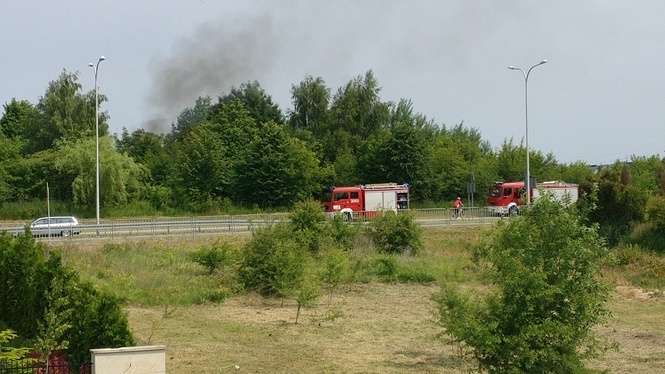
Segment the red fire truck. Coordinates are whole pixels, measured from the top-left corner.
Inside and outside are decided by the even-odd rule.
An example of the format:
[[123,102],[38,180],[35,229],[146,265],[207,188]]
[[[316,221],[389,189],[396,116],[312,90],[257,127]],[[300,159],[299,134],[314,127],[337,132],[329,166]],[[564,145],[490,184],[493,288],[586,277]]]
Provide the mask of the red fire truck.
[[[523,181],[517,182],[498,182],[491,188],[487,200],[488,206],[493,213],[500,215],[513,214],[517,214],[521,206],[525,203],[526,197],[526,189]],[[536,200],[541,196],[546,193],[550,195],[555,199],[563,202],[572,203],[578,201],[578,185],[556,181],[551,181],[537,184],[531,191],[531,197],[532,201]]]
[[346,218],[352,218],[356,215],[364,215],[371,213],[390,210],[395,211],[409,208],[409,186],[405,184],[400,185],[396,183],[383,183],[381,184],[370,184],[345,187],[333,187],[330,192],[330,196],[324,203],[327,212],[343,214]]

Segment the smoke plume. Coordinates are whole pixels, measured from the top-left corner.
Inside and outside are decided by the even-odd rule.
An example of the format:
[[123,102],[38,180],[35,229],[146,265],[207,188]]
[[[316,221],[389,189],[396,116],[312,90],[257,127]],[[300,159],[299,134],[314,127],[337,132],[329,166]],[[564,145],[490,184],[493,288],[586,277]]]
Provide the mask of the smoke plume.
[[145,122],[144,127],[152,131],[162,132],[167,131],[176,118],[177,114],[186,107],[192,105],[197,97],[207,95],[215,97],[227,93],[231,88],[249,80],[259,80],[269,74],[272,67],[272,57],[276,48],[276,43],[272,17],[262,15],[247,19],[227,21],[222,20],[201,25],[193,35],[179,41],[175,46],[170,56],[166,58],[157,58],[153,63],[150,93],[148,101],[153,112],[152,118]]

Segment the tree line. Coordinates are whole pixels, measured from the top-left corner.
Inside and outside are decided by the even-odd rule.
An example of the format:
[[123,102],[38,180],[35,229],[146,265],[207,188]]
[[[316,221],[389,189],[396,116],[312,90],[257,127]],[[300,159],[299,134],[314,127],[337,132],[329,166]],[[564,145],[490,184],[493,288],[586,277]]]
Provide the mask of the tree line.
[[[237,206],[253,208],[286,208],[305,198],[319,198],[327,186],[385,182],[410,183],[413,200],[420,203],[449,201],[459,194],[466,195],[466,183],[473,177],[480,198],[494,181],[522,180],[524,173],[525,148],[520,143],[508,138],[496,149],[483,139],[479,130],[460,124],[447,126],[415,111],[409,99],[392,102],[381,99],[379,82],[371,70],[333,91],[322,78],[309,76],[291,87],[292,107],[284,112],[258,82],[247,82],[216,98],[200,96],[191,107],[183,108],[167,133],[157,133],[142,129],[110,135],[108,128],[109,114],[102,110],[100,118],[101,186],[102,208],[107,209],[136,205],[156,211],[221,212]],[[69,204],[69,209],[84,211],[93,207],[95,198],[94,92],[83,92],[76,73],[64,71],[51,83],[36,103],[15,99],[4,104],[4,113],[0,119],[0,203],[23,202],[44,198],[46,182],[50,185],[52,198]],[[586,191],[600,178],[584,162],[560,163],[552,153],[531,151],[532,174],[539,180],[562,180],[581,184]],[[640,188],[656,190],[663,187],[664,161],[658,156],[635,158],[630,165],[632,174],[639,175]]]

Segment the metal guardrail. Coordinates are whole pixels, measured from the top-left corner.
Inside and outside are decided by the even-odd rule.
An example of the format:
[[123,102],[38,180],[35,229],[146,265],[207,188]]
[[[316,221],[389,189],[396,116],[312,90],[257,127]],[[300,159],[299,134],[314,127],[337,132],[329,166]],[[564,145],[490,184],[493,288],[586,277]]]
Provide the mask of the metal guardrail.
[[[51,229],[52,239],[59,240],[73,240],[103,238],[146,237],[165,236],[196,237],[197,235],[219,233],[249,232],[259,228],[287,221],[289,213],[270,213],[268,214],[255,214],[216,216],[178,217],[135,218],[121,219],[105,219],[98,225],[91,219],[80,220],[80,224],[72,229],[79,234],[67,235],[70,229]],[[411,209],[397,212],[401,214],[413,214],[416,222],[425,227],[464,226],[471,226],[495,223],[500,218],[491,208],[481,207],[464,208],[459,212],[452,208]],[[349,216],[341,216],[353,223],[364,223],[385,212],[354,212]],[[13,227],[0,227],[0,231],[7,231],[14,234],[24,233],[25,226],[15,226]],[[45,239],[49,235],[43,235],[40,239]],[[60,236],[62,230],[64,235]]]

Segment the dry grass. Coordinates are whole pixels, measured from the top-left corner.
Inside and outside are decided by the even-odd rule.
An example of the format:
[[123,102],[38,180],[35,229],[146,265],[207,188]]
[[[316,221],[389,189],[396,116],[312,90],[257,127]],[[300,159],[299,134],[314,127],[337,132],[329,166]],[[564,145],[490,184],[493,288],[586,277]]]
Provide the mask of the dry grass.
[[[287,300],[283,307],[280,299],[267,299],[251,294],[237,295],[220,304],[191,305],[186,303],[166,308],[158,303],[130,303],[127,307],[131,328],[140,344],[166,344],[168,348],[167,369],[173,373],[280,372],[435,373],[458,373],[472,370],[472,362],[459,356],[457,347],[449,343],[435,322],[435,306],[430,297],[439,290],[436,285],[371,283],[351,284],[337,291],[331,306],[323,296],[318,306],[305,310],[298,325],[293,323],[296,311],[294,303]],[[637,287],[620,268],[614,267],[607,278],[616,281],[619,286],[611,303],[614,318],[597,330],[601,335],[616,342],[619,348],[588,364],[594,368],[615,373],[665,373],[665,296]],[[159,294],[165,289],[194,291],[209,286],[205,281],[194,283],[185,275],[195,270],[192,264],[170,260],[173,255],[177,258],[200,246],[213,243],[217,238],[202,238],[197,242],[168,239],[160,243],[138,243],[147,253],[134,253],[127,257],[109,257],[100,246],[70,247],[64,249],[66,260],[78,267],[85,276],[99,284],[108,281],[97,273],[124,273],[135,282],[124,286],[128,295],[136,288],[153,289]],[[462,281],[464,286],[477,287],[479,283],[476,270],[468,257],[470,249],[488,229],[455,228],[425,231],[425,249],[416,259],[400,259],[402,265],[423,267],[441,280]],[[240,244],[247,240],[247,236],[223,236],[224,240]],[[114,287],[124,287],[122,283],[110,283]]]
[[350,287],[334,299],[332,306],[325,304],[306,311],[299,325],[294,325],[295,307],[291,302],[280,307],[280,300],[248,296],[236,297],[218,306],[195,306],[177,310],[168,318],[164,318],[158,309],[129,308],[130,322],[137,338],[144,343],[163,343],[169,347],[168,371],[179,373],[212,373],[232,371],[233,364],[240,366],[242,372],[351,372],[376,373],[427,372],[459,372],[468,366],[457,356],[455,348],[442,343],[438,337],[439,331],[434,322],[431,296],[438,287],[430,286],[370,284]]
[[[252,295],[234,297],[220,306],[205,305],[180,308],[165,318],[160,308],[128,308],[131,326],[140,343],[159,343],[168,345],[168,371],[176,373],[208,373],[231,372],[233,365],[239,365],[241,372],[269,372],[274,373],[317,372],[392,373],[461,373],[471,369],[471,362],[460,358],[457,347],[448,343],[434,320],[434,305],[430,297],[438,290],[436,286],[369,284],[351,286],[333,300],[333,305],[322,304],[305,312],[302,323],[294,324],[295,306],[287,302],[282,308],[278,299],[265,299]],[[619,348],[590,363],[592,367],[616,373],[660,373],[665,371],[665,325],[661,322],[665,311],[665,298],[646,298],[624,290],[616,295],[611,307],[615,315],[608,325],[597,329],[601,335],[618,343]]]

